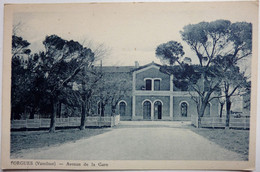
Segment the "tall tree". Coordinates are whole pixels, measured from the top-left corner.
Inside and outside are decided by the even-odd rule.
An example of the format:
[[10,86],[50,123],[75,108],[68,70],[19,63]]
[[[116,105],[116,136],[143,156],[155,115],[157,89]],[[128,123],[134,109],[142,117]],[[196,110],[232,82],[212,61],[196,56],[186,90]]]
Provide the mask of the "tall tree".
[[[197,95],[192,97],[197,104],[198,116],[198,122],[200,127],[201,116],[203,117],[205,109],[207,105],[212,99],[212,94],[219,91],[222,79],[217,72],[218,70],[213,61],[220,56],[223,57],[232,57],[230,63],[235,65],[240,60],[250,56],[252,52],[252,27],[251,23],[242,22],[232,23],[227,20],[218,20],[211,22],[201,22],[197,24],[190,24],[185,26],[181,32],[182,39],[189,45],[192,51],[194,51],[199,62],[199,69],[193,70],[200,73],[201,77],[200,82],[204,83],[200,86],[197,81],[196,84],[188,74],[186,78],[181,79],[187,81],[187,82],[197,94]],[[171,59],[177,61],[181,67],[180,58],[173,55],[173,53],[169,54],[170,50],[169,51],[165,51],[164,55],[167,59]],[[182,70],[186,70],[190,68],[183,68],[182,66]],[[224,70],[224,72],[228,70],[228,66]],[[173,48],[166,48],[169,49],[175,49]],[[213,98],[216,98],[214,94]]]
[[108,73],[103,73],[102,79],[100,83],[98,89],[100,102],[99,105],[100,112],[100,116],[104,116],[105,108],[108,104],[111,108],[111,116],[115,116],[116,108],[118,104],[118,102],[128,95],[130,95],[131,89],[131,81],[127,78],[129,78],[129,74],[127,73],[120,73],[116,72],[114,73],[106,72]]
[[57,111],[61,95],[64,94],[64,87],[87,65],[94,59],[94,55],[91,50],[91,49],[84,47],[80,44],[78,42],[65,40],[55,35],[50,35],[52,36],[47,36],[43,43],[45,47],[44,57],[41,61],[39,68],[43,77],[45,78],[46,92],[49,95],[52,106],[52,111],[50,127],[50,132],[55,132],[55,119],[57,115]]
[[223,111],[225,103],[225,99],[223,97],[219,97],[218,99],[220,104],[220,112],[219,116],[221,119],[223,115]]
[[21,37],[20,37],[13,35],[12,38],[12,53],[11,80],[11,105],[12,109],[11,114],[11,119],[18,118],[20,118],[20,113],[21,115],[24,111],[26,106],[24,105],[26,104],[25,97],[27,97],[29,91],[30,80],[32,79],[32,75],[31,71],[33,70],[33,66],[31,65],[33,61],[31,60],[30,55],[31,50],[28,48],[30,44],[27,40],[25,40]]
[[97,87],[99,86],[102,75],[101,71],[96,67],[92,66],[92,63],[89,63],[89,65],[84,67],[81,71],[75,78],[73,81],[74,87],[73,89],[75,94],[80,101],[81,107],[81,119],[80,130],[84,130],[85,128],[85,126],[86,116],[90,116],[91,104],[91,100],[93,96],[98,94],[98,90]]
[[[236,64],[240,60],[251,55],[252,51],[252,27],[251,23],[242,22],[232,23],[227,20],[218,20],[211,22],[203,22],[196,24],[192,24],[185,26],[181,32],[182,38],[190,47],[196,54],[199,61],[200,66],[205,67],[207,73],[209,67],[210,67],[215,59],[220,56],[225,57],[232,57],[230,61],[228,61],[232,63],[223,70],[226,72],[231,64]],[[214,82],[215,84],[208,80],[207,79],[205,74],[203,71],[202,76],[205,81],[210,83],[208,90],[204,90],[200,92],[199,96],[201,100],[199,115],[199,124],[200,122],[200,117],[204,115],[205,106],[209,101],[212,93],[218,89],[221,82],[222,78],[217,75],[216,77],[219,82]]]
[[120,74],[114,75],[116,74],[110,74],[110,76],[105,76],[106,78],[106,87],[105,92],[109,93],[107,95],[109,99],[109,103],[111,107],[111,116],[115,116],[116,107],[117,107],[119,101],[130,94],[131,89],[131,82],[126,78],[128,78],[127,75],[129,74]]
[[232,102],[231,101],[231,97],[234,96],[240,96],[244,94],[247,88],[247,84],[248,84],[247,80],[250,78],[246,77],[245,72],[241,72],[239,67],[234,64],[237,64],[232,62],[233,58],[232,56],[228,56],[222,57],[220,56],[215,59],[214,60],[214,65],[217,66],[219,75],[222,79],[221,86],[222,91],[224,94],[226,106],[226,127],[229,127],[230,115]]

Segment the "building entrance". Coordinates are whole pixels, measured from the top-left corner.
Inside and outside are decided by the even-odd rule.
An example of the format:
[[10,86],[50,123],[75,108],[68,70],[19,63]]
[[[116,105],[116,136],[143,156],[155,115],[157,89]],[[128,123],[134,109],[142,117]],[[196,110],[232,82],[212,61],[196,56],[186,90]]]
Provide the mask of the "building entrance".
[[154,119],[162,119],[162,103],[160,101],[156,101],[154,104]]
[[143,104],[143,119],[151,119],[151,103],[149,101],[145,101]]

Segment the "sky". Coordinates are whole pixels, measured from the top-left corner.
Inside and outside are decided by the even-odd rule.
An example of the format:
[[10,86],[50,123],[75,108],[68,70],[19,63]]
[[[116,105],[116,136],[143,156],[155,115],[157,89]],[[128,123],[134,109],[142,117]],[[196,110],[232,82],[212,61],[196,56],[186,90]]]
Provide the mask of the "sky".
[[89,46],[89,42],[93,42],[92,46],[103,44],[109,51],[102,61],[103,65],[117,65],[128,66],[134,65],[134,61],[138,61],[141,66],[153,62],[160,63],[160,61],[155,55],[155,50],[158,45],[173,40],[179,42],[183,45],[185,53],[184,57],[191,57],[193,63],[197,63],[196,55],[191,51],[189,47],[181,38],[180,32],[185,25],[198,23],[202,21],[213,21],[219,19],[226,19],[232,22],[242,21],[253,22],[255,14],[253,9],[255,5],[252,3],[232,2],[226,3],[200,3],[196,2],[190,3],[173,3],[131,3],[81,4],[75,5],[75,4],[43,6],[44,5],[24,6],[17,6],[14,11],[13,20],[13,24],[22,23],[18,34],[31,43],[31,48],[34,53],[44,49],[42,43],[46,36],[55,34],[66,40],[74,40]]

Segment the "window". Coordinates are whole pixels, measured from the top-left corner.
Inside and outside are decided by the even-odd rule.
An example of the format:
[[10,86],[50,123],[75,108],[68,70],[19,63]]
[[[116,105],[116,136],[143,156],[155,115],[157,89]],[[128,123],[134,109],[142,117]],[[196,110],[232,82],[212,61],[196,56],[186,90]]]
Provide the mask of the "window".
[[120,102],[119,105],[119,113],[121,116],[125,116],[126,115],[125,111],[126,113],[126,103],[124,102]]
[[181,110],[181,116],[183,117],[187,117],[187,114],[188,106],[186,102],[182,102],[184,103],[181,103],[180,112]]
[[156,101],[154,104],[154,119],[162,119],[162,103],[160,101]]
[[143,90],[155,91],[159,91],[161,89],[160,85],[161,81],[161,78],[146,78],[144,79],[145,83],[145,87],[141,88]]
[[160,80],[154,80],[154,90],[156,91],[160,90]]
[[145,101],[143,104],[143,119],[151,119],[151,103],[149,101]]
[[146,90],[152,90],[152,80],[148,79],[144,82],[146,82]]

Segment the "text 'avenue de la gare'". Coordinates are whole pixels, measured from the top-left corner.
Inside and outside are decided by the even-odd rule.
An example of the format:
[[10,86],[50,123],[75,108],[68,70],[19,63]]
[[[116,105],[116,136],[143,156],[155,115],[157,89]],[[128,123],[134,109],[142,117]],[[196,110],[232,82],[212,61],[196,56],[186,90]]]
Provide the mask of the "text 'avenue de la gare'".
[[61,163],[57,163],[54,161],[44,161],[46,162],[38,161],[11,161],[12,166],[13,165],[20,166],[34,166],[32,165],[39,166],[65,166],[63,165],[67,166],[71,166],[78,167],[82,166],[87,167],[107,167],[110,165],[107,163],[99,162],[95,163],[97,162],[71,162]]

